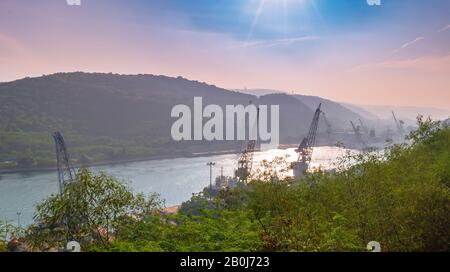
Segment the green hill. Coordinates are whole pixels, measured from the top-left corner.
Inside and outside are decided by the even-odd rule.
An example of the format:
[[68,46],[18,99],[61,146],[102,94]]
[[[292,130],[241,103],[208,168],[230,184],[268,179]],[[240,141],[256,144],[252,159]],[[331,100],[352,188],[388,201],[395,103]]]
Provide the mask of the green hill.
[[255,96],[227,90],[201,82],[163,76],[145,75],[125,75],[76,72],[78,73],[61,73],[35,78],[28,78],[0,84],[0,167],[54,167],[54,149],[51,133],[57,129],[64,133],[73,161],[84,163],[129,160],[154,157],[188,156],[193,153],[232,150],[239,150],[242,146],[241,142],[226,141],[214,142],[201,141],[175,142],[171,139],[170,129],[174,120],[170,116],[171,108],[178,104],[192,105],[194,96],[202,96],[204,104],[232,105],[241,104],[245,105],[252,101],[256,104],[280,104],[281,143],[297,142],[307,130],[313,115],[311,107],[292,97],[284,94],[267,95],[259,98]]

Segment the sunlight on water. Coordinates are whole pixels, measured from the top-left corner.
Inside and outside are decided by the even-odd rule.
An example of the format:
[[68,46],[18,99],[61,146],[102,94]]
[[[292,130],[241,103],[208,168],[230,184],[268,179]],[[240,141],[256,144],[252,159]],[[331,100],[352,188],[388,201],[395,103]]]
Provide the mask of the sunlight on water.
[[[316,169],[320,168],[326,170],[330,169],[335,168],[335,164],[339,158],[345,155],[349,150],[337,147],[315,147],[312,158],[311,167],[312,169]],[[287,159],[288,162],[295,162],[299,155],[295,152],[295,148],[290,148],[285,150],[279,149],[271,150],[255,154],[254,158],[255,162],[254,166],[258,167],[259,163],[264,159],[270,161],[277,157],[281,157],[288,156]],[[356,152],[355,150],[351,152]]]
[[[213,170],[213,179],[219,174],[222,166],[226,176],[233,176],[238,155],[234,154],[207,157],[185,158],[147,161],[113,165],[94,167],[93,171],[103,171],[124,181],[136,192],[150,193],[158,192],[164,200],[167,206],[176,205],[190,198],[193,193],[200,191],[209,184],[209,169],[205,164],[211,161],[216,162],[216,166]],[[17,212],[21,213],[20,217],[21,225],[31,224],[35,208],[35,204],[50,195],[58,192],[56,171],[43,172],[8,174],[0,175],[0,220],[6,220],[17,223]],[[318,147],[314,149],[311,167],[315,168],[320,166],[324,169],[330,169],[338,157],[344,155],[346,150],[335,147]],[[257,168],[262,160],[272,160],[276,157],[288,155],[288,161],[296,161],[297,155],[294,148],[284,150],[279,149],[256,153],[254,157],[254,167]]]

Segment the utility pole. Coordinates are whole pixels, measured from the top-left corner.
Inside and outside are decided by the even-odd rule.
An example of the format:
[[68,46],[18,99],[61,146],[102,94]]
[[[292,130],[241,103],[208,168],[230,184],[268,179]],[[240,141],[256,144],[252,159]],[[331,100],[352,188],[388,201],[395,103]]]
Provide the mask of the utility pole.
[[212,198],[212,167],[215,166],[216,163],[212,162],[208,162],[210,163],[206,163],[208,164],[206,165],[210,167],[210,191],[209,193],[210,197],[210,201]]
[[20,220],[21,212],[17,212],[16,215],[17,215],[18,225],[19,229],[21,227]]

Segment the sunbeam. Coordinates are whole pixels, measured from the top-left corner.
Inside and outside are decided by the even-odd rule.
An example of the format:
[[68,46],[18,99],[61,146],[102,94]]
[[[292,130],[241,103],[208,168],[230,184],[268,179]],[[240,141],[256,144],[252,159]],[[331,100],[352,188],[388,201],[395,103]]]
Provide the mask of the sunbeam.
[[262,14],[266,15],[281,16],[280,21],[282,24],[281,28],[282,34],[284,38],[289,38],[289,25],[288,18],[289,12],[291,7],[296,8],[300,7],[308,3],[312,2],[313,7],[316,9],[315,5],[312,0],[260,0],[252,5],[257,4],[257,6],[249,31],[248,31],[245,44],[248,45],[251,41],[254,35],[255,30],[260,22]]
[[287,24],[288,24],[287,20],[288,16],[287,9],[287,1],[289,0],[283,0],[283,24],[284,38],[287,38]]
[[260,2],[257,10],[254,17],[251,27],[247,36],[246,42],[245,44],[245,48],[247,47],[248,43],[251,38],[253,34],[254,28],[255,28],[258,21],[259,17],[261,14],[264,8],[265,2],[267,0],[260,0]]

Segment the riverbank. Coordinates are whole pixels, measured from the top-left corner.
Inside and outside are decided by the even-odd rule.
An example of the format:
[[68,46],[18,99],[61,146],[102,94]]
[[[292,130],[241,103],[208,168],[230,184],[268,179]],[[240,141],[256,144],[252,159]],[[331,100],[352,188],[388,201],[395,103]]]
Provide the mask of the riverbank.
[[[219,155],[233,154],[237,154],[241,151],[235,150],[230,150],[226,151],[209,152],[201,153],[193,153],[190,155],[163,155],[153,156],[142,158],[128,159],[124,160],[104,161],[96,162],[85,164],[74,164],[73,166],[76,168],[87,167],[91,167],[111,165],[138,162],[144,161],[161,160],[167,159],[186,158],[205,157]],[[42,167],[22,168],[0,169],[0,174],[26,173],[56,171],[58,167],[54,166],[55,167]]]
[[[128,159],[124,160],[104,161],[96,162],[85,164],[74,164],[75,168],[87,167],[91,167],[113,165],[130,163],[148,161],[169,159],[188,158],[206,157],[210,157],[220,155],[238,154],[242,152],[242,150],[221,150],[223,151],[200,152],[196,153],[192,153],[189,155],[182,155],[178,154],[174,155],[163,155],[151,156],[142,158]],[[54,166],[55,167],[40,167],[24,168],[20,168],[0,169],[0,174],[30,173],[39,172],[45,172],[56,171],[58,167]],[[286,149],[296,147],[298,146],[295,144],[283,144],[279,146],[279,149]]]
[[[157,193],[165,202],[166,207],[171,207],[184,202],[192,197],[192,193],[201,192],[210,182],[210,170],[206,163],[213,161],[217,165],[212,170],[213,177],[220,174],[223,168],[224,176],[233,176],[237,163],[238,154],[232,150],[224,151],[217,155],[201,153],[190,156],[192,158],[180,158],[142,161],[125,163],[118,163],[92,167],[91,170],[95,172],[104,172],[122,181],[136,193],[152,194]],[[6,174],[0,175],[0,220],[15,222],[18,218],[17,213],[21,213],[20,220],[22,225],[27,225],[33,223],[33,216],[35,209],[35,205],[50,195],[58,193],[58,181],[56,171],[45,171]],[[321,165],[325,168],[332,167],[332,163],[336,161],[336,157],[341,156],[345,151],[336,147],[316,147],[314,153],[312,165],[316,166]],[[295,160],[297,156],[294,145],[282,146],[283,149],[278,149],[256,152],[254,158],[255,162],[259,162],[265,159],[270,161],[279,156],[289,156],[290,160]],[[259,163],[255,163],[253,167],[258,167]]]

